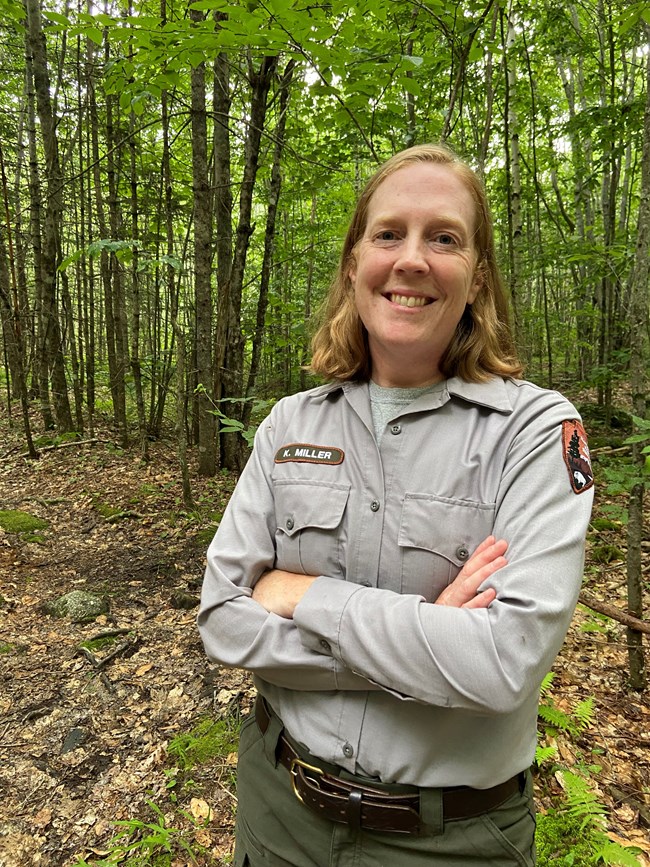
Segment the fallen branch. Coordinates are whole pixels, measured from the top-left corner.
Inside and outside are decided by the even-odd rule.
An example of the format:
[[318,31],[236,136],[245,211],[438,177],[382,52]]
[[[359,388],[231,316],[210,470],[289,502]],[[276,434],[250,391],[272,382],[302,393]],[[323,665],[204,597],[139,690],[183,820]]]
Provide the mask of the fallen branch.
[[590,449],[590,455],[611,455],[627,453],[631,453],[631,446],[627,446],[617,447],[605,446],[598,448],[594,449]]
[[[75,446],[79,446],[87,444],[91,444],[99,442],[105,442],[103,443],[111,442],[108,440],[101,440],[98,438],[90,438],[92,439],[80,440],[75,440],[67,441],[62,443],[45,446],[41,446],[36,449],[38,453]],[[22,453],[21,457],[30,457],[29,453]]]
[[134,649],[139,644],[139,639],[136,635],[135,639],[127,639],[121,642],[103,658],[99,659],[86,647],[80,645],[77,649],[77,652],[82,655],[99,671],[108,665],[113,659],[129,650]]
[[626,626],[633,630],[650,635],[650,624],[637,618],[614,605],[605,602],[598,599],[586,591],[581,591],[579,598],[580,603],[591,609],[607,616]]
[[623,803],[627,804],[639,813],[639,820],[641,824],[647,828],[650,828],[650,808],[643,803],[640,799],[630,795],[615,786],[611,785],[606,787],[614,799],[619,804]]

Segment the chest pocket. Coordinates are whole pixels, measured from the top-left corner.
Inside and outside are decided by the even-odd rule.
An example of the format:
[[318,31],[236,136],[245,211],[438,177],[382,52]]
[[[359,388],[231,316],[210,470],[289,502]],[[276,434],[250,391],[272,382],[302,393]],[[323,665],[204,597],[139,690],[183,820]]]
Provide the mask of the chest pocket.
[[473,551],[492,531],[494,520],[495,506],[472,501],[443,498],[427,494],[405,493],[398,536],[402,566],[401,592],[421,595],[429,602],[434,602],[445,587],[454,580]]
[[334,484],[311,481],[279,480],[274,485],[276,524],[276,566],[281,569],[311,575],[326,575],[344,578],[345,523],[344,516],[350,492],[350,484]]

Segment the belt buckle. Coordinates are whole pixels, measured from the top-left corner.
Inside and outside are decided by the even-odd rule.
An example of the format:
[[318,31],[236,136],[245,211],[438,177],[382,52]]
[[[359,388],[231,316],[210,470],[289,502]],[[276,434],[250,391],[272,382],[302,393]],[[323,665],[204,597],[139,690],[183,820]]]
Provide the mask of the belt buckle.
[[[300,802],[304,804],[304,800],[297,788],[296,783],[296,779],[298,772],[297,768],[299,767],[311,772],[319,776],[322,776],[324,772],[318,767],[311,765],[297,757],[292,759],[289,769],[290,773],[293,792]],[[317,784],[317,781],[313,781]]]

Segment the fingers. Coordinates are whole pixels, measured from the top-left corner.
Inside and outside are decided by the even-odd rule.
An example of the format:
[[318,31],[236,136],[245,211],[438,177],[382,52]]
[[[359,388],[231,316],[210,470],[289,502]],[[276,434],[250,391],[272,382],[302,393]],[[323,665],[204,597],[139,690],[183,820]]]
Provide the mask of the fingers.
[[488,536],[476,549],[454,581],[444,589],[437,599],[436,604],[458,607],[483,608],[488,606],[496,597],[496,592],[491,588],[478,592],[480,585],[500,569],[504,567],[508,562],[504,556],[508,546],[505,540],[495,540],[495,536]]
[[[461,571],[460,576],[464,578],[472,576],[476,571],[484,568],[503,556],[507,550],[508,544],[504,539],[497,540],[492,536],[488,536],[476,549]],[[498,568],[504,564],[502,562]]]
[[461,607],[471,609],[487,608],[496,597],[496,591],[492,588],[488,588],[475,596],[467,602],[460,606]]

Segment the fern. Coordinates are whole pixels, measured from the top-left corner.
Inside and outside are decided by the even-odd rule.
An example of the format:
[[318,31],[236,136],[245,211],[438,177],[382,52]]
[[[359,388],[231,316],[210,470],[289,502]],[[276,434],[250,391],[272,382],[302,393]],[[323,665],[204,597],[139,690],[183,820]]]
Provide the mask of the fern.
[[583,731],[591,725],[595,718],[594,700],[593,697],[589,697],[589,698],[581,702],[574,708],[573,713],[579,723],[581,732]]
[[575,722],[570,715],[561,710],[554,705],[545,703],[540,705],[538,709],[539,716],[545,724],[552,727],[569,733],[574,734],[576,730],[576,726]]
[[582,831],[589,826],[602,829],[607,812],[606,808],[599,801],[596,795],[590,787],[589,781],[565,769],[561,773],[564,781],[566,804],[564,808],[569,814],[580,818]]
[[596,849],[595,856],[606,865],[617,865],[617,867],[639,867],[640,863],[636,854],[639,850],[632,847],[628,848],[610,840],[606,839]]

